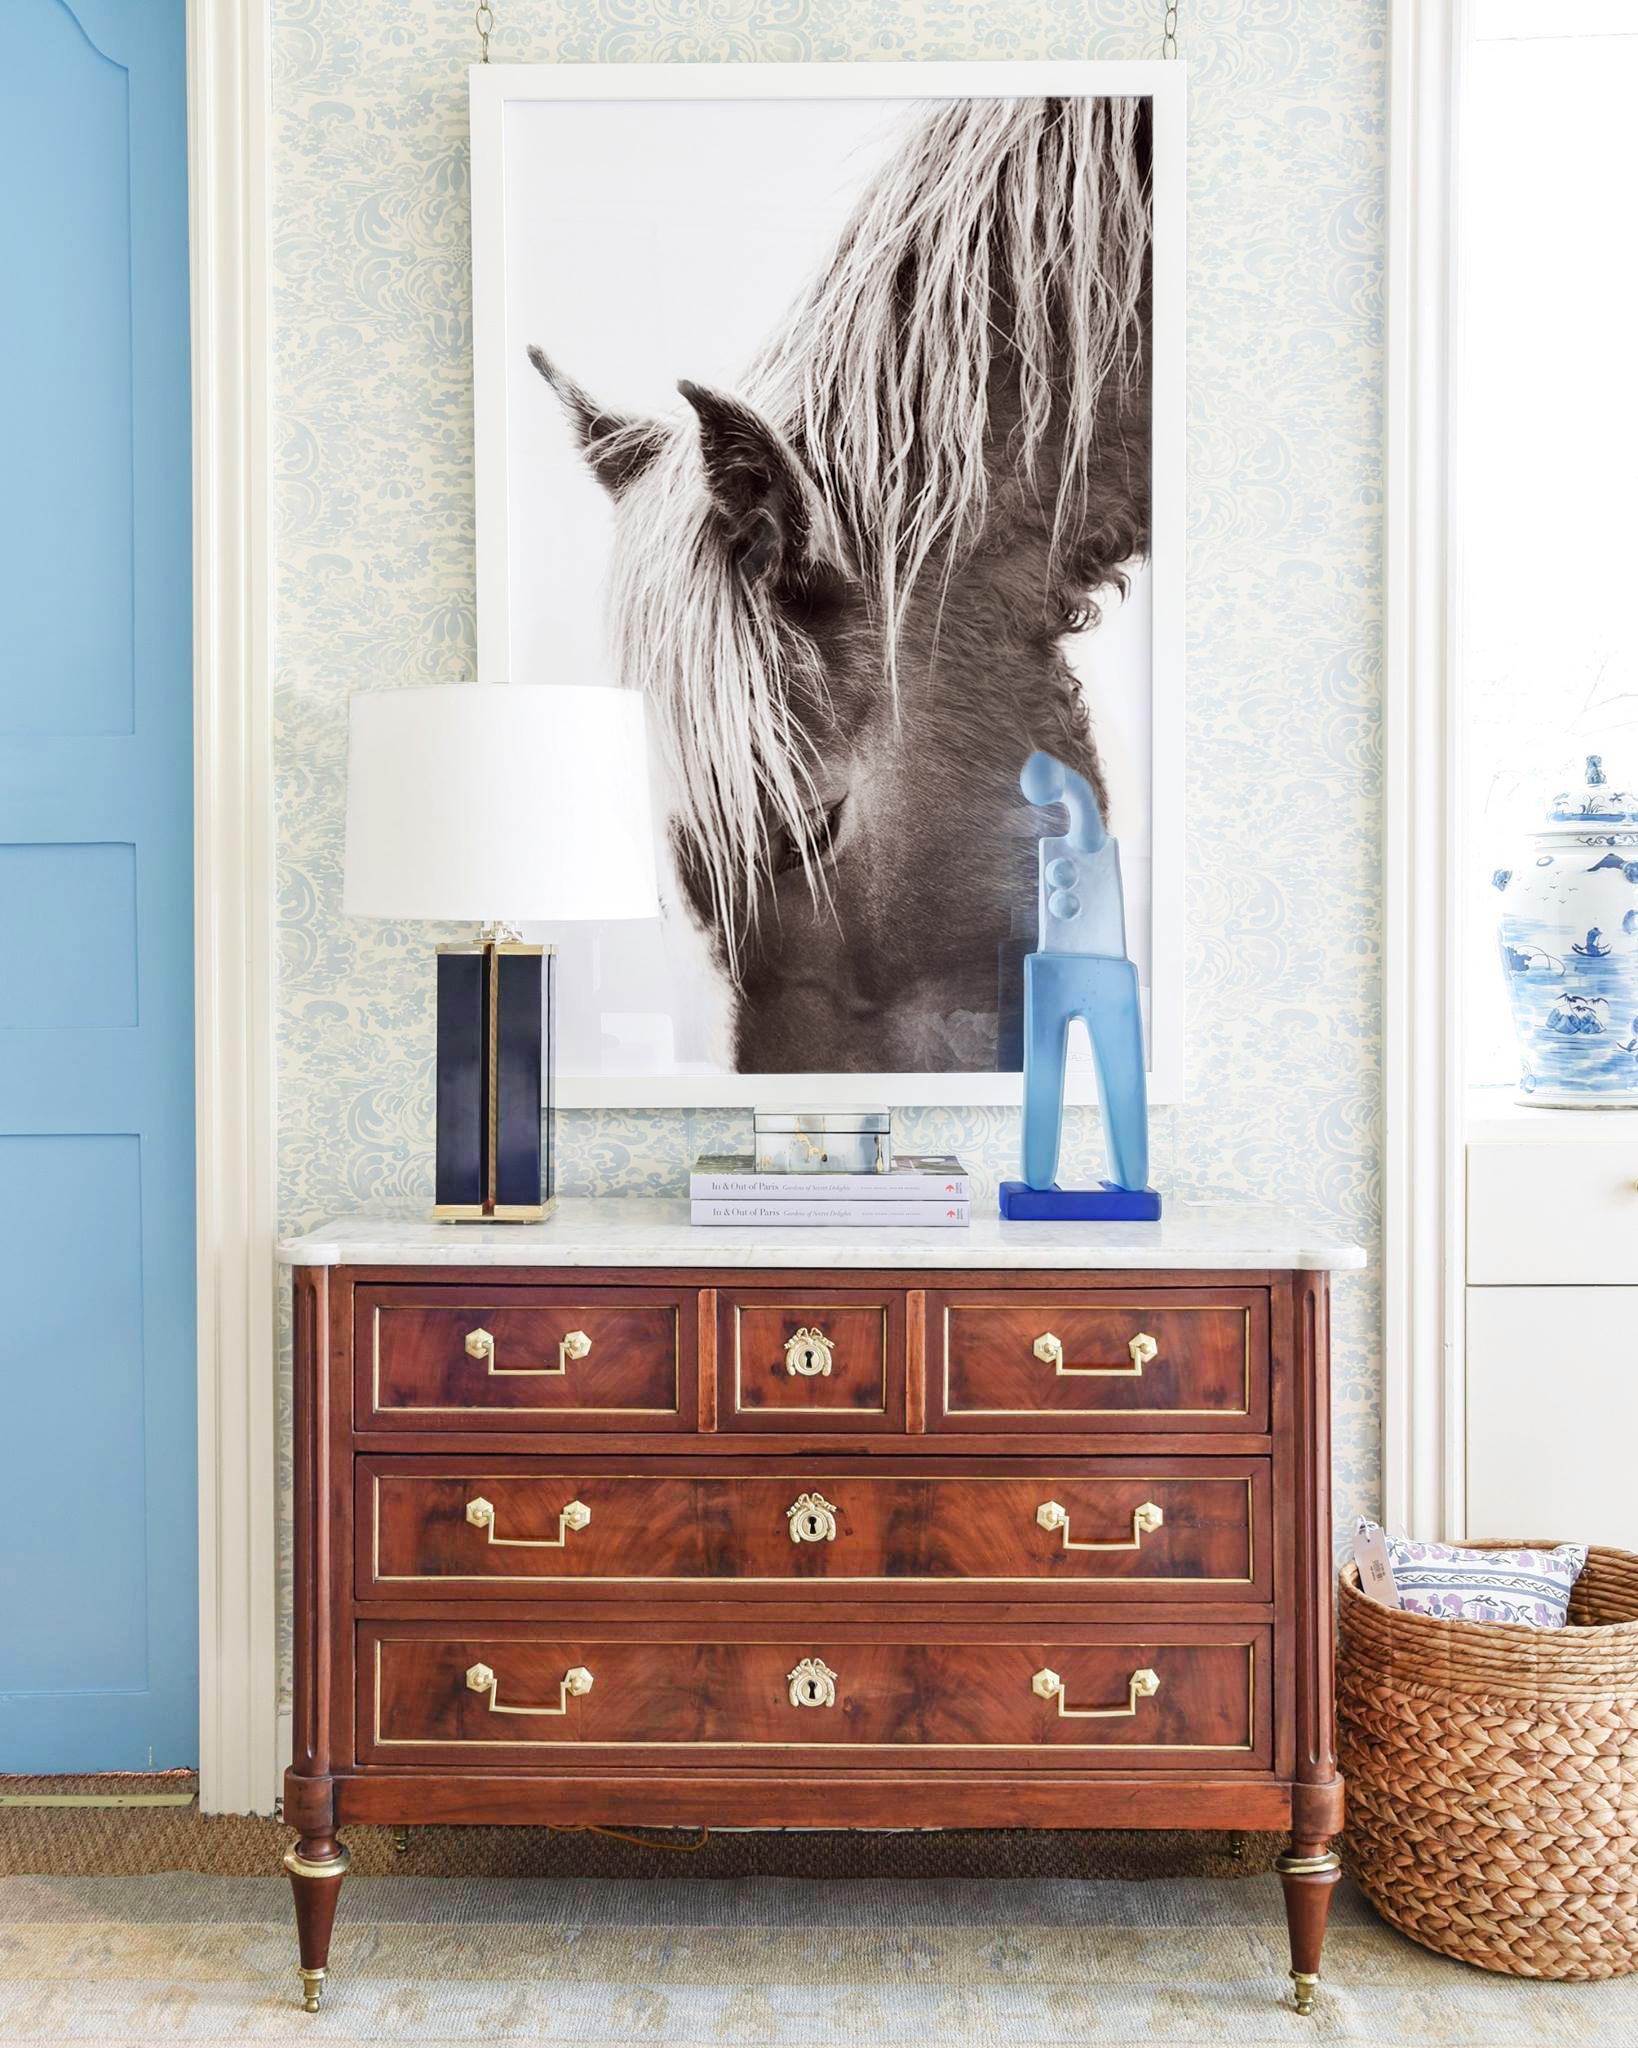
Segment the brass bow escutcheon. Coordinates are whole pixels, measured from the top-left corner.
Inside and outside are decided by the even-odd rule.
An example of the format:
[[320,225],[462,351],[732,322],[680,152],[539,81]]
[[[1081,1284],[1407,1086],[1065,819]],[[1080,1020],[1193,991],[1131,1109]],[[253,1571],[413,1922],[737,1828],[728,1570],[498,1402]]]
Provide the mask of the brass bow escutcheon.
[[815,1492],[801,1494],[787,1511],[790,1539],[794,1543],[833,1541],[837,1532],[836,1516],[839,1510],[820,1494]]
[[787,1374],[793,1376],[830,1376],[835,1345],[816,1325],[810,1328],[798,1328],[785,1342],[785,1358]]
[[802,1660],[787,1674],[789,1702],[794,1707],[830,1707],[835,1705],[837,1674],[818,1658],[810,1656]]

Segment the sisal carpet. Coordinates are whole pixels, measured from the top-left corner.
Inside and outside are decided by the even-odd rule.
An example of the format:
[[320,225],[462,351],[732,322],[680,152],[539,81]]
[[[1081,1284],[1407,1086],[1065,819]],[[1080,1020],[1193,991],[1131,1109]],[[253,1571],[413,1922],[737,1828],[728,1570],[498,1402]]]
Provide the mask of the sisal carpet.
[[420,2048],[530,2042],[559,2048],[1094,2048],[1248,2048],[1248,2044],[1354,2048],[1617,2048],[1638,2042],[1638,1980],[1562,1986],[1487,1976],[1426,1954],[1390,1932],[1346,1885],[1336,1900],[1318,2009],[1307,2021],[1280,2006],[1287,1955],[1273,1882],[806,1881],[681,1879],[540,1881],[349,1877],[343,1889],[325,2010],[310,2018],[295,2004],[294,1944],[286,1888],[273,1878],[13,1878],[0,1885],[0,2041],[147,2048],[156,2043],[408,2044]]
[[[725,1832],[714,1835],[695,1853],[680,1854],[587,1831],[504,1827],[411,1829],[401,1851],[388,1828],[348,1827],[344,1832],[356,1876],[619,1878],[689,1877],[1129,1879],[1238,1876],[1268,1870],[1284,1839],[1276,1835],[1141,1831]],[[195,1807],[0,1806],[0,1875],[131,1875],[182,1869],[217,1876],[258,1876],[276,1872],[293,1832],[276,1821],[236,1816],[201,1816]],[[0,1776],[0,1795],[137,1795],[194,1789],[192,1773],[151,1776],[30,1778]],[[657,1837],[675,1844],[693,1840],[685,1834]]]

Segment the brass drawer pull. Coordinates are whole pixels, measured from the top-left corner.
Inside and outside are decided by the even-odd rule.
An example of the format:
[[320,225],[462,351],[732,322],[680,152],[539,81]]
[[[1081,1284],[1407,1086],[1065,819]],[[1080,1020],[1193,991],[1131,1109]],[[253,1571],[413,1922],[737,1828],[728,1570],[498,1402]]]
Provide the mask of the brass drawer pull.
[[790,1538],[793,1543],[832,1541],[835,1537],[837,1508],[818,1493],[803,1493],[787,1511]]
[[539,1368],[501,1368],[496,1363],[497,1348],[495,1336],[482,1327],[470,1331],[463,1342],[466,1353],[470,1358],[487,1360],[488,1376],[562,1376],[566,1371],[568,1361],[586,1358],[591,1348],[591,1339],[584,1331],[576,1330],[568,1333],[559,1341],[557,1365]]
[[785,1348],[787,1374],[791,1376],[830,1376],[834,1351],[833,1341],[826,1337],[818,1326],[796,1330],[786,1341]]
[[835,1705],[835,1685],[837,1674],[815,1656],[802,1659],[787,1676],[790,1704],[794,1707],[830,1707]]
[[489,1712],[525,1716],[557,1716],[566,1715],[568,1698],[585,1696],[593,1688],[593,1674],[584,1667],[574,1667],[567,1671],[560,1683],[558,1705],[540,1707],[501,1705],[497,1698],[498,1679],[492,1669],[479,1662],[468,1669],[464,1677],[467,1688],[477,1693],[487,1693]]
[[1032,1346],[1035,1357],[1043,1363],[1054,1365],[1056,1376],[1121,1377],[1140,1377],[1146,1365],[1158,1355],[1157,1341],[1148,1333],[1140,1332],[1130,1340],[1127,1347],[1132,1363],[1127,1367],[1072,1366],[1065,1363],[1062,1341],[1049,1331],[1036,1338]]
[[1126,1705],[1119,1707],[1087,1709],[1071,1709],[1066,1706],[1063,1681],[1057,1673],[1048,1667],[1035,1672],[1031,1682],[1033,1691],[1043,1699],[1057,1699],[1060,1718],[1118,1718],[1136,1715],[1139,1699],[1155,1697],[1161,1687],[1157,1672],[1149,1668],[1139,1669],[1131,1674],[1128,1684],[1128,1699]]
[[1063,1531],[1063,1549],[1068,1550],[1095,1551],[1132,1551],[1140,1548],[1142,1537],[1161,1528],[1164,1521],[1163,1510],[1153,1501],[1145,1501],[1131,1512],[1131,1537],[1108,1541],[1072,1539],[1068,1533],[1070,1517],[1068,1511],[1057,1501],[1047,1501],[1037,1509],[1036,1521],[1044,1531]]
[[558,1535],[551,1539],[500,1538],[496,1533],[496,1512],[492,1503],[480,1496],[468,1501],[465,1510],[466,1520],[471,1526],[488,1529],[488,1541],[491,1546],[504,1547],[565,1548],[567,1533],[584,1530],[592,1519],[590,1507],[577,1499],[568,1503],[558,1516]]

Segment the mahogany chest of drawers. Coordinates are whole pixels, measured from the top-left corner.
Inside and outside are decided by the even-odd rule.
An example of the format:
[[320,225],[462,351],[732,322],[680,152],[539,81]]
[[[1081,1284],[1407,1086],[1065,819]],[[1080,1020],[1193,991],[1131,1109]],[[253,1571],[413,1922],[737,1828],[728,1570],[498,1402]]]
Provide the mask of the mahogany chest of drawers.
[[295,1755],[285,1786],[304,1993],[317,2008],[351,1821],[769,1827],[1193,1827],[1291,1830],[1282,1862],[1299,2010],[1311,2006],[1343,1804],[1332,1748],[1327,1267],[1360,1262],[1352,1247],[1305,1253],[1258,1212],[1210,1211],[1155,1227],[983,1225],[962,1233],[687,1231],[670,1204],[565,1202],[551,1224],[517,1229],[353,1222],[286,1248],[295,1270]]

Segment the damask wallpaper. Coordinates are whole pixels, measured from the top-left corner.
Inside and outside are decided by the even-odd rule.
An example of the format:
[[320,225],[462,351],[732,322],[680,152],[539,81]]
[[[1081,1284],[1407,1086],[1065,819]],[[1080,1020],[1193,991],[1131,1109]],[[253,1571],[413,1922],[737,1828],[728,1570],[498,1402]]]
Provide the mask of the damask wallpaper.
[[[1153,1179],[1172,1196],[1267,1200],[1307,1208],[1378,1248],[1381,433],[1386,0],[1183,0],[1180,46],[1189,68],[1188,1100],[1155,1112]],[[474,672],[474,596],[466,76],[478,45],[467,0],[271,0],[276,62],[273,178],[276,358],[280,1208],[289,1231],[345,1208],[431,1200],[432,945],[444,931],[344,919],[340,891],[347,693],[361,684],[460,679]],[[507,62],[1136,58],[1158,55],[1159,0],[496,0],[492,57]],[[749,1119],[730,1112],[616,1111],[560,1119],[560,1187],[572,1194],[681,1193],[694,1154],[749,1149]],[[1337,1526],[1377,1502],[1379,1362],[1377,1281],[1372,1273],[1340,1281],[1335,1314]],[[1016,1114],[992,1109],[909,1111],[898,1124],[902,1146],[964,1155],[987,1202],[1016,1161]],[[1068,1168],[1099,1165],[1095,1112],[1073,1114]]]

